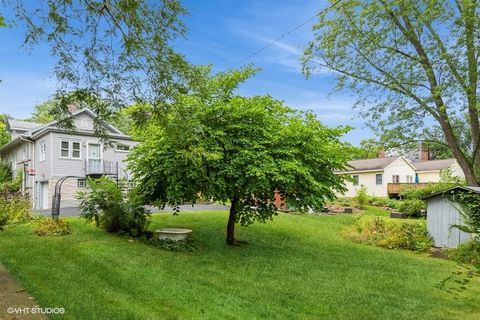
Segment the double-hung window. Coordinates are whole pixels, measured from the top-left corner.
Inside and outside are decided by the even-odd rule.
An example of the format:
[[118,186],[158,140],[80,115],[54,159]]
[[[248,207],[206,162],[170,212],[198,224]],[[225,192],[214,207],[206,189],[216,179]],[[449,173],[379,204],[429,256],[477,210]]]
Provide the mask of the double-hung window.
[[400,176],[398,175],[393,175],[392,178],[392,182],[395,183],[400,183]]
[[383,183],[383,175],[381,174],[376,174],[376,185],[382,185]]
[[65,141],[61,141],[60,151],[61,153],[61,157],[63,158],[80,159],[81,157],[81,149],[80,142],[72,141],[67,141],[63,140]]
[[45,141],[41,141],[39,145],[40,152],[39,156],[39,160],[41,161],[45,161],[46,159],[46,143]]

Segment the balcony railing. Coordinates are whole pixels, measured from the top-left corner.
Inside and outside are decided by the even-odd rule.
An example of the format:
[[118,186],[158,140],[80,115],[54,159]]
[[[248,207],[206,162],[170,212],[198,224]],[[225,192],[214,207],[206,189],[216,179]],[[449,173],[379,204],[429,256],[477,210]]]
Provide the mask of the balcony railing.
[[118,162],[113,162],[102,160],[87,159],[85,162],[85,172],[87,176],[91,176],[112,175],[118,175]]
[[400,194],[402,190],[409,189],[422,189],[426,187],[429,183],[388,183],[387,186],[388,194],[391,195],[396,195]]

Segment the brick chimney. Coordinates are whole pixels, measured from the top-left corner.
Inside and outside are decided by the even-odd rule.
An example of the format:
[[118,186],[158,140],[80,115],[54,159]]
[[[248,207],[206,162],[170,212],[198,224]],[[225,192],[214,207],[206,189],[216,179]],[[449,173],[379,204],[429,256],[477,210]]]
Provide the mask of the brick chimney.
[[75,104],[70,104],[69,103],[68,108],[69,113],[73,114],[74,113],[77,111],[77,108]]
[[382,147],[381,147],[378,152],[378,158],[385,158],[385,149]]
[[420,161],[426,161],[430,160],[430,155],[428,147],[424,147],[422,144],[420,151]]

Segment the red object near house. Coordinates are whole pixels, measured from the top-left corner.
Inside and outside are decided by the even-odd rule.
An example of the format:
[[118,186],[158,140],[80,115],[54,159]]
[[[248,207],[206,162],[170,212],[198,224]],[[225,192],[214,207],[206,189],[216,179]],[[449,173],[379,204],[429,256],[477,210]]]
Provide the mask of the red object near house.
[[28,168],[30,169],[26,169],[26,172],[27,174],[32,176],[35,175],[36,171],[35,173],[35,169],[34,169]]
[[285,209],[286,205],[285,199],[282,199],[281,195],[276,191],[275,190],[274,203],[277,209]]

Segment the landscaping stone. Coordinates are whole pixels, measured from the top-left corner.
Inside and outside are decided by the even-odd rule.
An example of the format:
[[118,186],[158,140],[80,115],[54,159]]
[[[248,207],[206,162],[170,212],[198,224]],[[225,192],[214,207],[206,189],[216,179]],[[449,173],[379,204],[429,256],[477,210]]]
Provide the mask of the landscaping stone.
[[353,213],[353,209],[350,207],[345,207],[344,209],[344,213],[349,213],[349,214]]
[[394,211],[393,210],[390,214],[390,218],[405,219],[407,218],[407,214]]
[[188,229],[172,228],[164,228],[162,229],[156,230],[155,232],[160,240],[166,239],[175,240],[173,241],[185,240],[191,235],[192,231],[192,230]]

